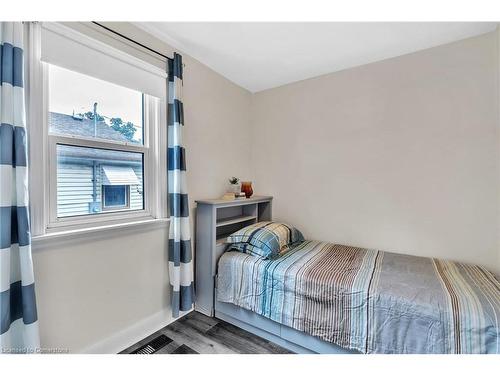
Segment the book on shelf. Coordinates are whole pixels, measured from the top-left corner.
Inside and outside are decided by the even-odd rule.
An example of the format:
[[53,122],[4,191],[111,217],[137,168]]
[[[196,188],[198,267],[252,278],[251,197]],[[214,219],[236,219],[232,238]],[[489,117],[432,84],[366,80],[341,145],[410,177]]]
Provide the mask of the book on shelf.
[[222,197],[223,200],[234,200],[235,198],[235,194],[233,193],[225,193]]
[[224,194],[222,198],[224,200],[233,200],[238,199],[238,200],[242,199],[246,199],[245,193],[242,192],[238,193],[236,193],[228,192]]
[[241,192],[237,193],[226,193],[220,198],[228,201],[230,201],[234,199],[246,199],[245,193]]

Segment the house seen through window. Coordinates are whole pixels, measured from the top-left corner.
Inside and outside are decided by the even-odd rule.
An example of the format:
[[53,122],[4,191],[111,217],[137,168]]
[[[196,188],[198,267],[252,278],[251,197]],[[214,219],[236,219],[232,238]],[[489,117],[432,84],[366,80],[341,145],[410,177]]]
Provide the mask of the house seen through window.
[[[49,64],[49,111],[48,116],[49,134],[56,139],[57,173],[57,217],[61,217],[96,214],[114,211],[144,209],[144,154],[140,149],[144,144],[143,93]],[[139,152],[130,151],[131,147]]]

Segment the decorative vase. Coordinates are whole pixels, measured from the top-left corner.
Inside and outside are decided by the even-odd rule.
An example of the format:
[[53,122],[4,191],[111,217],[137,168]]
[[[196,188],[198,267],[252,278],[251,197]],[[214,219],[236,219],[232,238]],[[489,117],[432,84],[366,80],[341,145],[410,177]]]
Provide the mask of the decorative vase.
[[240,185],[239,183],[237,184],[229,184],[227,192],[229,192],[235,194],[239,193],[241,191],[240,189]]
[[246,198],[250,198],[252,196],[253,192],[252,186],[252,182],[248,181],[246,182],[242,182],[241,185],[241,191],[245,193]]

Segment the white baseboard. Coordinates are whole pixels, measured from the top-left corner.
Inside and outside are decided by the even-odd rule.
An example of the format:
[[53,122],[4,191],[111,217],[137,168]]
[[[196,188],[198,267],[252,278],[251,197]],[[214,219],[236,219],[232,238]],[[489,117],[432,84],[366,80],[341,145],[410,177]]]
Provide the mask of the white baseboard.
[[118,353],[150,335],[185,315],[191,311],[189,311],[180,315],[179,318],[172,318],[170,309],[166,310],[163,310],[132,325],[112,335],[107,338],[76,352],[86,354],[113,354]]

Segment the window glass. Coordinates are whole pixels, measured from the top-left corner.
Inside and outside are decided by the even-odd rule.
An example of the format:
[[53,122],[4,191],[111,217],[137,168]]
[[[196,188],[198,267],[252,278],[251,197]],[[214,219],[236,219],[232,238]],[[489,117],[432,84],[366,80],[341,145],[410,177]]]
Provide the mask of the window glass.
[[114,207],[112,208],[121,207],[128,207],[128,190],[127,185],[103,185],[103,208],[107,208]]
[[49,131],[53,134],[60,134],[86,138],[93,138],[110,141],[143,144],[144,135],[143,116],[143,93],[101,80],[53,65],[49,65]]
[[143,153],[119,151],[77,146],[57,144],[57,217],[97,214],[104,211],[133,210],[140,210],[144,209],[143,166]]

